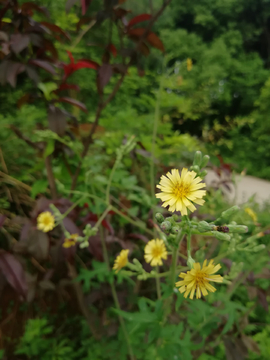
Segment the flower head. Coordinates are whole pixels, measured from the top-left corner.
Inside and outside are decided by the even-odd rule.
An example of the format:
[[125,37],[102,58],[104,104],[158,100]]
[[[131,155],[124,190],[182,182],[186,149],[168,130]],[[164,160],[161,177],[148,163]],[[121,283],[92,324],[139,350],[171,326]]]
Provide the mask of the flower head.
[[186,62],[187,64],[187,70],[190,71],[192,70],[193,63],[191,58],[187,58]]
[[113,268],[116,272],[116,273],[125,266],[127,265],[128,261],[128,256],[129,250],[122,250],[118,256],[116,257]]
[[61,245],[65,248],[68,248],[74,246],[76,243],[76,241],[79,235],[77,234],[73,234],[71,235],[70,236],[70,237],[65,239],[63,245]]
[[163,240],[161,239],[155,239],[150,241],[149,241],[145,247],[145,255],[144,255],[146,262],[151,264],[149,265],[153,266],[162,265],[162,259],[166,260],[167,258],[167,251]]
[[208,282],[210,281],[222,283],[224,278],[219,275],[213,275],[221,268],[220,264],[214,265],[214,261],[210,260],[209,265],[205,259],[202,267],[202,269],[199,263],[194,263],[194,268],[186,273],[180,273],[179,277],[185,279],[180,281],[175,284],[179,289],[181,293],[185,292],[184,296],[186,299],[189,294],[190,299],[193,299],[196,290],[196,299],[201,298],[202,293],[204,296],[208,295],[208,291],[213,292],[217,290]]
[[42,231],[45,232],[51,231],[54,228],[55,224],[55,220],[53,215],[48,211],[44,212],[42,212],[37,218],[37,228]]
[[160,184],[156,186],[162,191],[155,196],[163,201],[162,207],[165,207],[169,205],[169,211],[173,212],[176,211],[180,211],[182,215],[187,215],[187,208],[192,212],[196,210],[194,203],[201,205],[205,204],[203,199],[201,198],[206,194],[206,190],[200,190],[205,187],[205,183],[201,183],[202,179],[195,175],[198,175],[193,171],[189,171],[184,167],[180,176],[178,169],[173,169],[164,176],[163,174],[161,177]]

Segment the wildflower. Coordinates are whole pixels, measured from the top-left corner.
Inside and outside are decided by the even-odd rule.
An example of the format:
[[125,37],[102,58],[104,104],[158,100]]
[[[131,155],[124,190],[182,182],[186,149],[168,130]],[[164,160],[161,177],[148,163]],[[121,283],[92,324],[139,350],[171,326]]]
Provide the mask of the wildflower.
[[212,259],[207,266],[207,260],[204,261],[202,268],[199,263],[194,263],[194,268],[186,273],[180,273],[179,277],[185,279],[180,281],[175,284],[179,289],[181,293],[185,292],[184,296],[186,299],[189,294],[190,299],[193,299],[196,290],[196,299],[201,298],[202,293],[204,296],[208,295],[207,290],[211,292],[215,292],[217,290],[208,282],[210,281],[222,283],[224,278],[219,275],[213,275],[221,268],[220,264],[215,266]]
[[190,71],[192,70],[193,63],[191,58],[187,58],[186,62],[187,64],[187,70]]
[[252,218],[253,222],[257,223],[255,222],[257,222],[257,216],[256,214],[251,208],[247,207],[246,209],[245,207],[245,212]]
[[194,171],[189,172],[186,168],[182,168],[181,177],[177,169],[173,169],[164,176],[163,174],[161,177],[160,184],[156,186],[162,191],[155,196],[163,201],[163,207],[169,206],[169,211],[173,212],[176,211],[180,211],[182,215],[187,215],[187,208],[192,212],[196,210],[194,203],[201,205],[205,204],[203,199],[202,201],[202,197],[206,194],[206,190],[199,190],[205,187],[205,183],[201,183],[202,179],[196,175]]
[[161,239],[157,239],[149,241],[145,247],[145,256],[144,256],[147,263],[148,263],[152,266],[162,265],[162,259],[166,260],[167,258],[167,251],[163,240]]
[[54,228],[55,224],[55,220],[53,215],[48,211],[44,212],[42,212],[37,218],[37,228],[45,233],[50,231]]
[[118,272],[118,271],[127,265],[128,261],[128,256],[129,250],[122,250],[118,256],[116,258],[114,263],[113,270],[115,270],[117,274]]
[[65,239],[63,245],[61,245],[65,248],[68,248],[74,246],[76,243],[76,241],[79,235],[77,234],[73,234],[71,235],[70,236],[70,237]]

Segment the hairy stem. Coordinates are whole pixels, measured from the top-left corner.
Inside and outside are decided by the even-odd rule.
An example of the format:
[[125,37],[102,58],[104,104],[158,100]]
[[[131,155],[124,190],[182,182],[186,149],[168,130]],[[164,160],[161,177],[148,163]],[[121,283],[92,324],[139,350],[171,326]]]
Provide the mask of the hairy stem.
[[156,281],[157,297],[159,299],[161,299],[161,294],[160,281],[160,277],[158,276],[159,274],[159,269],[157,265],[156,267],[156,273],[155,277]]

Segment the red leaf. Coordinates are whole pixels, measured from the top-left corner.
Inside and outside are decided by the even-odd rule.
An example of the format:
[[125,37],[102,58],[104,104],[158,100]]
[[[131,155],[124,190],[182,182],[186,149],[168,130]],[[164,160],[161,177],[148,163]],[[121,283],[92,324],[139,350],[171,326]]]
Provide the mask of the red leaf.
[[148,14],[142,14],[137,16],[136,15],[133,19],[132,18],[129,22],[127,26],[128,27],[132,27],[134,25],[144,21],[150,20],[152,16]]
[[115,58],[117,55],[117,51],[116,47],[112,44],[111,43],[108,47],[108,49],[113,55]]
[[86,11],[87,11],[87,9],[89,6],[92,0],[81,0],[82,14],[83,15],[85,15]]
[[36,59],[32,59],[34,60],[30,60],[29,63],[37,66],[44,69],[45,70],[53,75],[57,75],[56,74],[55,70],[51,64],[45,61]]
[[96,70],[100,67],[100,65],[94,61],[86,59],[80,59],[75,65],[75,69],[77,70],[83,68],[90,68]]
[[86,113],[88,113],[88,111],[85,105],[82,103],[74,99],[67,97],[62,97],[58,99],[57,98],[56,102],[63,102],[68,103],[79,108]]
[[162,42],[156,34],[152,32],[150,32],[147,37],[146,39],[149,43],[149,44],[163,52],[165,52],[165,50],[164,46]]
[[134,36],[139,37],[143,35],[145,33],[146,29],[144,28],[137,28],[135,29],[131,29],[128,31],[128,35],[130,36]]
[[70,40],[70,38],[67,33],[58,26],[54,24],[46,22],[40,22],[40,24],[44,26],[53,32],[54,32],[58,33],[62,35],[68,40]]
[[27,2],[22,4],[21,8],[23,12],[28,12],[30,10],[35,10],[42,13],[46,16],[49,17],[49,15],[48,10],[44,8],[39,6],[32,2]]
[[5,251],[1,250],[0,255],[0,268],[6,279],[13,288],[21,295],[25,298],[27,293],[27,285],[25,275],[25,273],[21,264],[12,254],[8,253]]

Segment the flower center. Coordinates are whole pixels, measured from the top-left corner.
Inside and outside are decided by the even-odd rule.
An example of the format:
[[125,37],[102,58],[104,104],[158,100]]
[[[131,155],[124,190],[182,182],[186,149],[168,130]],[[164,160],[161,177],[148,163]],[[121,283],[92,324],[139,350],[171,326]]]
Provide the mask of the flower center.
[[50,225],[51,223],[51,219],[48,217],[44,217],[43,222],[44,225]]
[[162,248],[158,247],[160,246],[155,246],[154,248],[153,246],[152,253],[153,258],[157,258],[161,256],[162,254]]
[[183,184],[178,184],[174,186],[173,191],[173,192],[176,197],[181,199],[182,198],[187,196],[190,192],[190,188],[189,184],[188,186],[183,186]]
[[207,281],[206,279],[206,275],[205,273],[201,271],[197,271],[196,275],[195,276],[196,285],[202,285]]

